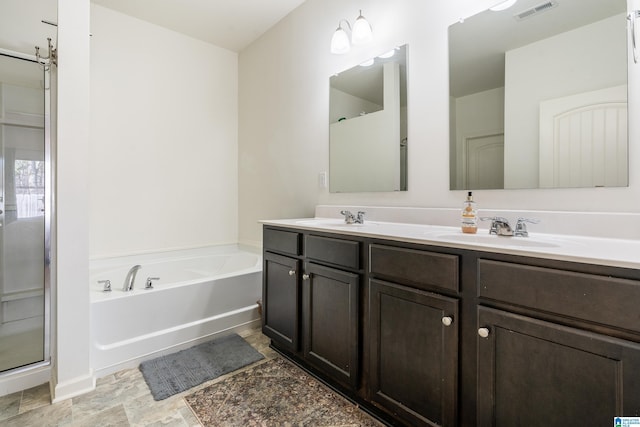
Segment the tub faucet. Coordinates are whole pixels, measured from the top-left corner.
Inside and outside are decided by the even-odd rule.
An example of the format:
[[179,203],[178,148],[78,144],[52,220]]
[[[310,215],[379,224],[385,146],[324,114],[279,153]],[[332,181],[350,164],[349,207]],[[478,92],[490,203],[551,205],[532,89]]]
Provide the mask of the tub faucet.
[[141,267],[141,265],[134,265],[128,272],[125,279],[123,287],[123,291],[129,291],[133,290],[134,286],[135,278],[138,271]]

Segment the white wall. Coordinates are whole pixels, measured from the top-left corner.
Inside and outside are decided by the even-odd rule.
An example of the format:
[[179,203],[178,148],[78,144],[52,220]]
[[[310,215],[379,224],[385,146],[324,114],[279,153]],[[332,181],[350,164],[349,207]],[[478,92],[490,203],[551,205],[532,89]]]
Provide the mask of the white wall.
[[57,113],[56,216],[55,233],[57,237],[57,246],[53,248],[53,271],[57,284],[52,291],[52,313],[54,336],[52,353],[53,363],[52,375],[53,401],[59,401],[90,390],[95,386],[89,363],[90,338],[89,317],[89,274],[88,270],[89,238],[89,70],[89,0],[58,0],[58,43],[59,53]]
[[91,4],[91,138],[90,257],[98,257],[175,248],[237,242],[237,54],[106,8]]
[[[239,158],[240,178],[240,240],[247,242],[258,242],[262,239],[258,219],[312,216],[316,204],[337,204],[436,207],[458,207],[464,199],[464,191],[449,191],[449,121],[447,27],[461,17],[469,16],[496,3],[490,0],[408,0],[384,1],[308,0],[264,36],[241,53],[239,58],[240,116]],[[332,194],[318,186],[317,173],[328,170],[328,123],[329,77],[393,46],[408,43],[409,163],[408,192]],[[640,212],[640,173],[640,159],[636,152],[640,142],[638,124],[630,123],[630,184],[629,188],[533,190],[486,190],[473,192],[480,208]],[[338,21],[343,18],[354,20],[360,8],[373,26],[375,41],[364,47],[354,47],[349,54],[338,56],[329,53],[330,39]],[[640,66],[635,66],[630,76],[630,117],[635,117],[640,96]]]

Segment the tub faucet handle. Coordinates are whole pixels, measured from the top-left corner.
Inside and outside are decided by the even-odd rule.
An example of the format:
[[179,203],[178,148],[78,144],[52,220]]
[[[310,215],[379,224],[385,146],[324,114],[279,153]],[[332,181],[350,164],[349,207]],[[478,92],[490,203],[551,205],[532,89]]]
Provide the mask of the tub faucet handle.
[[148,277],[146,281],[145,288],[146,289],[153,289],[153,281],[156,280],[156,281],[161,279],[158,277]]
[[103,292],[111,292],[111,284],[110,280],[100,280],[96,283],[101,284],[103,284]]

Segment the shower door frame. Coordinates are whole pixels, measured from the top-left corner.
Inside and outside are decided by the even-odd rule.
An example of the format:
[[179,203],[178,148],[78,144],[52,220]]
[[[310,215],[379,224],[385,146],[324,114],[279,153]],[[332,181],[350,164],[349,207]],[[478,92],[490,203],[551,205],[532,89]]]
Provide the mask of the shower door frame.
[[[44,107],[44,160],[45,166],[44,227],[44,237],[43,248],[44,254],[43,279],[43,300],[44,304],[43,311],[43,360],[26,365],[0,372],[0,377],[18,373],[45,366],[49,366],[51,362],[51,326],[52,322],[51,313],[51,303],[52,287],[55,281],[52,273],[53,265],[52,249],[55,241],[55,229],[52,225],[55,218],[55,199],[53,191],[55,187],[55,133],[53,127],[56,122],[52,101],[56,99],[56,82],[52,75],[56,70],[54,64],[50,64],[47,68],[43,69],[44,81],[43,97]],[[35,56],[0,48],[0,56],[32,62],[34,66],[44,67]]]

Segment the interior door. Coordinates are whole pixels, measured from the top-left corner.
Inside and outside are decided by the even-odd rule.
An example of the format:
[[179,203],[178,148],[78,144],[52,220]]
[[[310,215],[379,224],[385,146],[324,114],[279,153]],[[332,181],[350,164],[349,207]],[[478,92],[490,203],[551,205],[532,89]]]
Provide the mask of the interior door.
[[465,139],[464,147],[465,157],[465,174],[464,180],[466,189],[491,189],[504,187],[504,135],[503,133],[471,137]]

